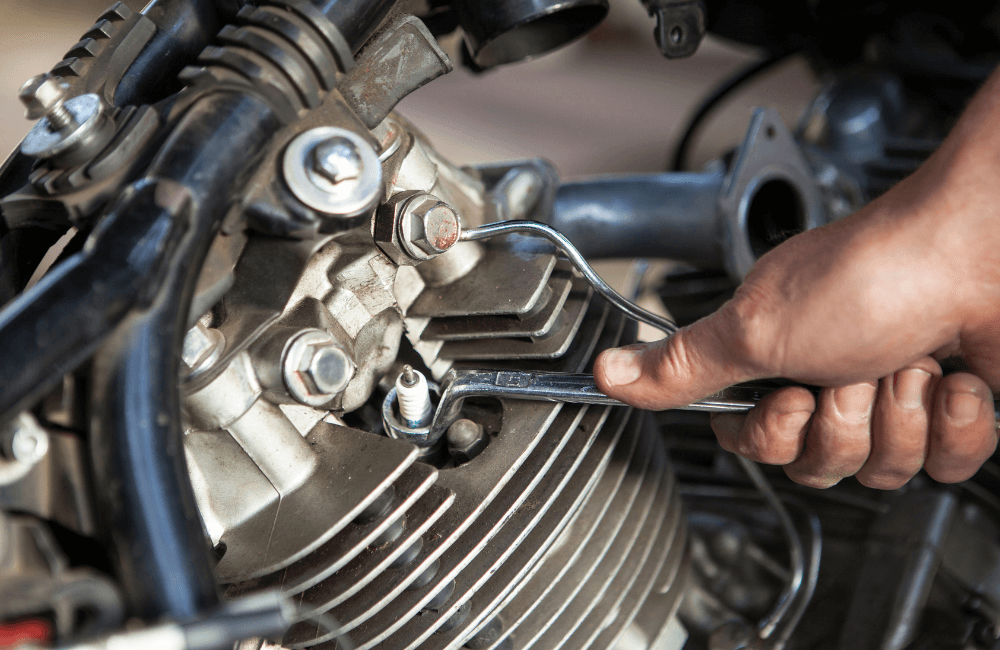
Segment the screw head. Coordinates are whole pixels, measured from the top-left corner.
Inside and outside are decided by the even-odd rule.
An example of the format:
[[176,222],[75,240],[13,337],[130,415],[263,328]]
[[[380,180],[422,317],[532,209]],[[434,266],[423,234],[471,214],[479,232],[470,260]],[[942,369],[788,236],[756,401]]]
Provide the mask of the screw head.
[[62,103],[69,89],[68,84],[50,74],[47,73],[33,77],[23,84],[19,91],[19,98],[26,108],[26,118],[33,120],[40,119]]
[[313,151],[313,170],[332,183],[336,184],[345,181],[359,178],[363,171],[363,165],[360,154],[352,141],[340,136],[334,136],[318,143]]
[[400,225],[402,242],[409,253],[417,259],[428,259],[447,251],[457,242],[461,231],[461,223],[458,215],[452,207],[431,195],[421,195],[410,200],[405,207]]
[[186,333],[181,352],[182,360],[191,370],[191,375],[200,374],[211,367],[220,357],[225,346],[225,336],[218,330],[205,327],[199,322]]
[[457,420],[448,427],[447,434],[448,446],[458,449],[464,449],[478,442],[483,434],[483,427],[477,423],[468,419],[463,418]]
[[471,420],[462,418],[451,424],[446,433],[448,448],[454,459],[460,463],[468,462],[480,454],[488,446],[489,438],[481,425]]
[[333,395],[343,390],[354,376],[354,365],[344,349],[336,345],[323,344],[310,346],[306,356],[308,364],[304,371],[304,375],[311,388],[319,395]]
[[350,356],[327,331],[316,329],[307,329],[292,339],[286,349],[283,361],[283,378],[290,395],[299,402],[312,406],[319,406],[327,403],[337,394],[344,390],[353,378],[356,367]]
[[289,142],[282,159],[282,173],[288,187],[296,198],[308,207],[329,216],[354,217],[370,211],[378,205],[383,193],[382,170],[378,155],[368,140],[349,130],[337,127],[316,127],[299,134]]
[[36,430],[25,428],[21,428],[15,433],[11,443],[11,447],[14,458],[21,462],[32,463],[44,456],[48,448],[48,440],[44,433]]

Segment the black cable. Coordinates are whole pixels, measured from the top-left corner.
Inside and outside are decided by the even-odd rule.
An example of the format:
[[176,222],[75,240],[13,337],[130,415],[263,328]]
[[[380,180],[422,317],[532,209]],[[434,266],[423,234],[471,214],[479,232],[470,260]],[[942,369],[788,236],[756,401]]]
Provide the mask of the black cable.
[[697,130],[717,105],[731,93],[761,73],[768,70],[797,52],[801,51],[801,47],[794,47],[777,53],[753,64],[739,71],[714,89],[709,95],[704,98],[689,120],[682,137],[675,151],[671,165],[671,169],[676,172],[685,171],[686,163],[693,140]]

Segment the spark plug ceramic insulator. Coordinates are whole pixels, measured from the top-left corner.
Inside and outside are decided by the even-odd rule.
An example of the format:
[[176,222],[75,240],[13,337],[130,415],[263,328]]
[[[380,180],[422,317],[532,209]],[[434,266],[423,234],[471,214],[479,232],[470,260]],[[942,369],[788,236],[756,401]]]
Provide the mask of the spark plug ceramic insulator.
[[406,426],[410,428],[421,428],[429,425],[432,421],[433,411],[428,384],[423,374],[406,364],[396,382],[397,400],[400,416]]

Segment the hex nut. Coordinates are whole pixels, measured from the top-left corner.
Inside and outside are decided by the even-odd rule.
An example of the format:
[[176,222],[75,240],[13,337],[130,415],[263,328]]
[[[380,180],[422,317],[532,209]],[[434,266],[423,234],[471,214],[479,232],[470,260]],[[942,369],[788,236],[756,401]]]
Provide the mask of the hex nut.
[[458,241],[460,234],[460,221],[457,214],[450,206],[431,195],[418,191],[405,191],[396,194],[378,208],[372,223],[372,234],[377,246],[397,265],[413,265],[432,259]]
[[186,334],[182,346],[182,360],[190,369],[191,376],[199,375],[211,368],[221,355],[225,347],[225,337],[219,330],[208,328],[197,322]]
[[25,116],[29,119],[36,120],[46,116],[51,110],[62,103],[65,98],[69,88],[68,84],[60,79],[49,74],[42,74],[31,78],[22,85],[19,91],[19,98],[25,106],[26,110]]
[[446,435],[449,452],[460,463],[468,462],[480,454],[488,446],[489,438],[481,425],[471,420],[463,418],[456,421],[449,426]]
[[291,339],[285,349],[282,362],[282,375],[289,395],[301,403],[311,406],[320,406],[330,401],[347,387],[354,375],[356,367],[350,356],[327,331],[316,329],[306,329]]
[[400,230],[400,238],[407,253],[412,257],[419,260],[428,260],[448,250],[458,241],[461,227],[458,215],[452,207],[432,195],[426,194],[413,197],[406,202],[399,226]]
[[405,249],[399,235],[399,227],[407,201],[416,196],[424,194],[418,191],[403,191],[392,196],[378,207],[372,222],[372,236],[378,248],[398,266],[415,265],[418,261],[411,257]]
[[377,205],[383,194],[382,170],[378,155],[368,140],[349,130],[337,127],[322,126],[313,128],[299,134],[289,142],[282,157],[282,174],[289,191],[304,205],[325,215],[340,217],[354,217],[367,213]]
[[340,136],[335,136],[317,144],[313,151],[313,170],[334,184],[359,178],[363,171],[361,158],[356,146],[352,141]]
[[47,454],[50,446],[49,435],[29,413],[24,412],[4,426],[0,433],[0,438],[2,442],[3,455],[13,461],[30,465],[39,461]]

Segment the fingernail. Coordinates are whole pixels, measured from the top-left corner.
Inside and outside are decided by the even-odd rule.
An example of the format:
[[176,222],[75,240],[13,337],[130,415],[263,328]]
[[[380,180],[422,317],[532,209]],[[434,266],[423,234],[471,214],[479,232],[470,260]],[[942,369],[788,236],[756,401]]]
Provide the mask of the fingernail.
[[925,406],[930,384],[931,374],[921,369],[907,369],[895,373],[892,386],[893,396],[897,404],[906,410],[916,410]]
[[983,400],[979,396],[974,393],[968,392],[962,393],[953,393],[947,396],[946,401],[946,412],[949,419],[957,426],[966,426],[975,422],[981,412]]
[[642,372],[642,349],[613,349],[608,352],[604,360],[604,375],[608,384],[614,386],[621,386],[633,383],[639,378]]
[[837,410],[843,419],[852,422],[861,422],[870,419],[877,387],[870,384],[859,384],[852,386],[842,387],[834,390],[834,402]]

